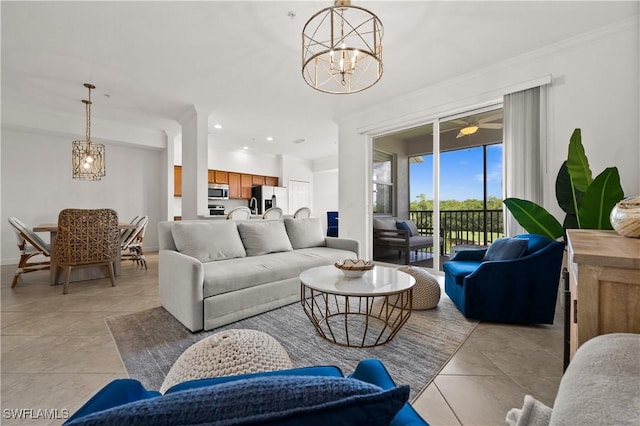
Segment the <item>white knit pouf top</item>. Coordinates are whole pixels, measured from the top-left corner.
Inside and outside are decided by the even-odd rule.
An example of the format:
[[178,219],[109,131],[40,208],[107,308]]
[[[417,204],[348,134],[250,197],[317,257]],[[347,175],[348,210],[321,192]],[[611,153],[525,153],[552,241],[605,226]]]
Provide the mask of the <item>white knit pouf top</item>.
[[163,383],[160,390],[163,393],[177,383],[198,379],[278,370],[292,368],[292,363],[284,347],[273,337],[263,332],[247,329],[233,329],[220,332],[207,337],[187,348],[172,366]]

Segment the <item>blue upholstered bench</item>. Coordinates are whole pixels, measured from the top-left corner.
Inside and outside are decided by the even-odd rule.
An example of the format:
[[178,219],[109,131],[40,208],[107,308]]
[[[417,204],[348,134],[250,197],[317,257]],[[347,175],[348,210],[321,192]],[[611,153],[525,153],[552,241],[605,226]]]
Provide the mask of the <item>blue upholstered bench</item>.
[[145,389],[139,381],[131,379],[117,379],[108,384],[95,395],[68,420],[64,425],[125,425],[129,424],[146,425],[206,424],[219,425],[246,424],[275,425],[387,425],[398,426],[402,425],[429,426],[408,403],[409,386],[397,386],[382,363],[374,359],[361,360],[352,375],[345,377],[339,368],[332,366],[316,366],[277,371],[196,380],[177,384],[163,394]]

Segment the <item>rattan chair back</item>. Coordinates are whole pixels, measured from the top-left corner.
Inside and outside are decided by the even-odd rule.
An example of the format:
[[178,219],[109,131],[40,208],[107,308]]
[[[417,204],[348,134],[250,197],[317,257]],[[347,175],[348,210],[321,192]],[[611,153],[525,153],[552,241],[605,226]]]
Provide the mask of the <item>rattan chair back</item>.
[[72,266],[109,263],[115,260],[119,243],[118,216],[113,209],[65,209],[60,212],[58,219],[58,230],[55,242],[55,248],[57,259],[57,264],[63,266]]

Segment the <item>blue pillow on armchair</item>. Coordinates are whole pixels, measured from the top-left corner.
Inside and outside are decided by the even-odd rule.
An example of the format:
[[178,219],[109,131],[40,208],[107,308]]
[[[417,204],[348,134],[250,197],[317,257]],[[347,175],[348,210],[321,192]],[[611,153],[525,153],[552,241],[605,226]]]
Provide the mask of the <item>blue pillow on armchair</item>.
[[336,425],[358,425],[363,424],[377,426],[388,425],[408,400],[410,387],[404,385],[385,390],[377,386],[352,378],[315,376],[269,376],[244,379],[200,388],[190,389],[154,398],[138,401],[97,412],[69,421],[67,425],[186,425],[190,424],[227,425],[266,425],[291,426],[304,424],[313,426]]
[[487,250],[482,260],[483,261],[492,261],[516,259],[522,256],[526,251],[528,243],[528,239],[518,238],[499,238],[492,243]]

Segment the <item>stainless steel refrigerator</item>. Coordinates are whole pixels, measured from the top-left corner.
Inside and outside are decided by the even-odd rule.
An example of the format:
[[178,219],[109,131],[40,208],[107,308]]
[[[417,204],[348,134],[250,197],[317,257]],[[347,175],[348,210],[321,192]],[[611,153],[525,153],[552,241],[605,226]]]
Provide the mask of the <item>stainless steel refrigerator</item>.
[[277,207],[281,208],[284,215],[289,214],[288,207],[288,192],[287,188],[264,185],[260,186],[256,186],[252,187],[252,197],[256,197],[258,209],[258,214],[263,214],[268,209],[272,207]]

